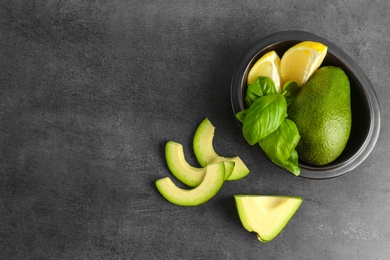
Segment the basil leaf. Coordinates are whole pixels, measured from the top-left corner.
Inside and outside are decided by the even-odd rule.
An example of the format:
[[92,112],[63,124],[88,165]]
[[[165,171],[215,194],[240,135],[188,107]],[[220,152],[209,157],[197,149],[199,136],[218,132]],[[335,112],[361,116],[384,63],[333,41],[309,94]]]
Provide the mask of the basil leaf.
[[298,130],[295,123],[291,120],[286,118],[280,125],[278,129],[263,139],[260,140],[259,145],[271,160],[271,161],[280,166],[286,169],[292,173],[297,176],[300,174],[300,169],[298,165],[298,154],[295,148],[299,141],[300,137]]
[[259,97],[278,94],[276,90],[275,85],[273,80],[267,77],[263,76],[259,76],[254,82],[249,85],[246,94],[245,100],[247,107],[250,107]]
[[290,105],[295,98],[295,97],[298,93],[300,91],[300,87],[296,82],[292,81],[289,81],[285,83],[283,87],[282,92],[286,99],[288,107]]
[[285,97],[282,95],[270,95],[258,98],[247,110],[242,130],[245,138],[250,145],[253,145],[257,143],[262,139],[277,129],[287,115],[287,105]]
[[241,111],[236,114],[236,118],[242,123],[244,123],[246,115],[247,109],[245,109]]

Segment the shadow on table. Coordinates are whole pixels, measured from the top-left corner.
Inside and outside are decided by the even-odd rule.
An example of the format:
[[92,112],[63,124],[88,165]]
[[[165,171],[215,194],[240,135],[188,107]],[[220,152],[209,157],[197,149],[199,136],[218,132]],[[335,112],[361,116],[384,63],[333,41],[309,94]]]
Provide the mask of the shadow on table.
[[217,207],[221,212],[222,217],[229,223],[234,223],[238,226],[242,226],[237,212],[235,200],[233,196],[229,196],[227,197],[217,198],[215,203]]

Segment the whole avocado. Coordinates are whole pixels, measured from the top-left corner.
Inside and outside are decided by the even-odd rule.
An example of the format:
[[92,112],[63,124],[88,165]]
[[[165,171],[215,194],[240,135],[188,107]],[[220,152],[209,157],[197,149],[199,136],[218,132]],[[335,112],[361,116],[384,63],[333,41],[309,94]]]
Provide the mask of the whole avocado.
[[300,159],[305,162],[314,165],[325,165],[334,161],[343,151],[347,143],[350,134],[352,121],[350,93],[350,85],[348,77],[342,69],[334,66],[324,66],[316,71],[305,85],[304,84],[296,97],[289,107],[288,111],[288,115],[291,120],[295,122],[299,131],[301,138],[296,148]]

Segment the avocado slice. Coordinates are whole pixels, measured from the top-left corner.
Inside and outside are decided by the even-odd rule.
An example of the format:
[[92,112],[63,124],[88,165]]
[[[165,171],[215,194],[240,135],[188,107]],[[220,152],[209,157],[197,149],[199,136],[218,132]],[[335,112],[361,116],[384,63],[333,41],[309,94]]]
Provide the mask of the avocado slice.
[[284,196],[250,195],[234,195],[239,216],[243,226],[248,231],[257,233],[257,236],[260,241],[265,243],[270,241],[276,237],[283,229],[298,209],[302,202],[302,198],[298,196]]
[[200,165],[203,167],[213,162],[224,161],[234,161],[235,165],[232,173],[227,180],[237,180],[242,178],[249,174],[249,170],[245,164],[239,156],[230,157],[226,157],[220,156],[216,153],[213,147],[213,141],[215,130],[215,128],[207,117],[200,124],[197,129],[194,136],[193,143],[193,147],[195,155]]
[[[168,167],[173,175],[179,180],[186,185],[191,187],[195,187],[199,185],[203,180],[206,173],[206,167],[197,168],[191,165],[186,161],[184,153],[183,146],[179,143],[172,141],[168,141],[166,144],[165,151],[166,159]],[[225,179],[229,178],[233,171],[235,163],[234,161],[224,161],[225,167]]]
[[234,168],[230,169],[233,171],[231,173],[226,180],[227,180],[231,181],[240,179],[244,177],[249,174],[249,170],[239,156],[229,157],[229,158],[221,156],[219,156],[212,162],[219,162],[221,161],[225,163],[232,162]]
[[206,172],[203,181],[196,187],[188,190],[177,187],[172,181],[169,177],[158,179],[155,183],[157,188],[163,197],[172,203],[181,206],[197,206],[202,204],[206,202],[216,195],[221,188],[225,180],[225,167],[223,162],[216,163],[210,164],[206,166]]

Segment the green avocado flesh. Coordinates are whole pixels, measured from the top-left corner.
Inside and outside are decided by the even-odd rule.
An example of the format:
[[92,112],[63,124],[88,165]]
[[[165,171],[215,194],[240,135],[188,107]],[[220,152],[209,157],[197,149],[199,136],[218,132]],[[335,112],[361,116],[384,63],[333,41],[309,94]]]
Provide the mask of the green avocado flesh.
[[165,155],[168,167],[173,175],[179,180],[183,183],[191,187],[195,187],[199,185],[203,181],[206,171],[206,167],[198,168],[193,166],[189,164],[186,160],[184,155],[183,146],[180,144],[172,141],[168,141],[165,148]]
[[195,133],[193,141],[193,147],[195,155],[200,165],[204,167],[210,163],[214,162],[223,161],[232,161],[235,163],[233,171],[227,180],[237,180],[242,178],[249,174],[249,170],[245,164],[239,156],[229,157],[225,157],[218,155],[215,151],[213,147],[213,140],[214,136],[215,128],[212,124],[208,118],[205,118],[198,127]]
[[243,226],[247,231],[256,233],[258,238],[261,242],[268,242],[274,239],[284,228],[298,209],[302,202],[302,198],[297,196],[278,196],[256,195],[234,195],[239,216]]
[[352,121],[351,108],[350,85],[348,77],[343,70],[337,67],[330,66],[326,66],[317,70],[309,80],[301,89],[288,109],[288,116],[297,126],[301,138],[296,148],[298,152],[300,160],[313,165],[325,165],[330,163],[337,159],[343,151],[347,143],[350,134]]
[[206,166],[206,172],[204,178],[200,184],[196,187],[191,189],[184,189],[177,186],[174,183],[169,177],[158,179],[155,183],[158,190],[165,199],[174,204],[182,206],[197,206],[202,204],[206,202],[216,195],[223,185],[225,178],[225,167],[223,162],[218,162]]
[[[168,167],[173,175],[179,180],[186,185],[191,187],[195,187],[199,185],[203,180],[206,173],[206,167],[197,168],[191,165],[186,161],[184,153],[183,146],[180,144],[172,141],[168,141],[166,145],[165,151],[166,159]],[[235,161],[222,161],[225,165],[225,179],[228,179],[232,173],[235,165]]]

